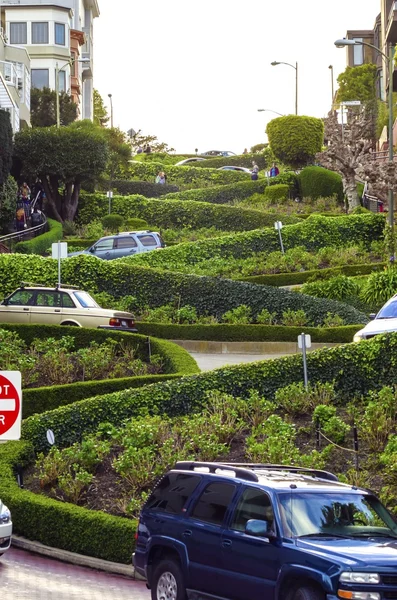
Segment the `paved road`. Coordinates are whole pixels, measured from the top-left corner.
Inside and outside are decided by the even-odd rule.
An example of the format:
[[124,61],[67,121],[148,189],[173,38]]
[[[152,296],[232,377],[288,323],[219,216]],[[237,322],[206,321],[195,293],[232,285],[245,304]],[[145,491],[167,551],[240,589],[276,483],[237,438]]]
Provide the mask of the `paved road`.
[[18,548],[11,548],[0,560],[0,597],[9,600],[19,600],[23,599],[34,600],[150,600],[150,593],[143,582],[130,579],[60,562],[55,560],[32,554]]
[[288,354],[239,354],[229,353],[209,354],[193,352],[189,352],[196,361],[201,371],[207,371],[225,366],[226,365],[231,365],[254,362],[263,360],[279,358]]

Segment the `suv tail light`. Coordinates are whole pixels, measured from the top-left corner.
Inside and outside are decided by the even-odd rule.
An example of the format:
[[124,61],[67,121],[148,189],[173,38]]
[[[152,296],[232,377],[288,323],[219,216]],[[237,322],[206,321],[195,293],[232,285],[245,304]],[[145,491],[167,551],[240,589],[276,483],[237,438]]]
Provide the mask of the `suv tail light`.
[[135,328],[135,323],[133,319],[123,318],[110,318],[109,323],[110,326],[117,327]]

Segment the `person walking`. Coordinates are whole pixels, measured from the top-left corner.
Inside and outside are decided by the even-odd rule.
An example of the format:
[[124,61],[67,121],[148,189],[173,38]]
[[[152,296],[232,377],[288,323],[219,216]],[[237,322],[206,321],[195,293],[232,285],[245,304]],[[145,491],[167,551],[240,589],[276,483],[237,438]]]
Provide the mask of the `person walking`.
[[274,177],[278,175],[279,175],[279,170],[275,162],[273,162],[272,167],[270,170],[270,177]]
[[166,185],[166,180],[167,178],[165,172],[160,171],[157,176],[155,182],[155,183],[164,185],[165,183]]
[[252,161],[251,179],[254,180],[258,180],[259,167],[255,161]]

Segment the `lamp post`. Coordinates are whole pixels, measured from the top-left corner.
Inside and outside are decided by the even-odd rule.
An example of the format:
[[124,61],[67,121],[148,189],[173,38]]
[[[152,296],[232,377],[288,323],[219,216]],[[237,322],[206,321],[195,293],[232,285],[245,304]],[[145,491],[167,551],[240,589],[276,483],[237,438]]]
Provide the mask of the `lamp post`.
[[58,62],[56,62],[56,75],[55,79],[56,99],[56,124],[57,128],[60,128],[60,107],[59,86],[59,74],[61,70],[68,65],[71,67],[75,62],[79,62],[83,63],[85,62],[89,62],[89,59],[75,59],[71,58],[66,62],[59,68]]
[[112,94],[109,93],[108,96],[110,100],[111,116],[111,128],[113,128],[113,109]]
[[[110,174],[109,189],[107,194],[109,199],[109,214],[111,214],[111,209],[113,193],[112,189],[113,181],[114,170],[113,167],[113,158],[111,155],[110,160]],[[113,108],[112,95],[110,92],[108,95],[110,102],[110,119],[111,129],[113,129],[114,123],[113,116]]]
[[331,106],[333,109],[334,99],[334,80],[333,65],[329,65],[328,69],[329,68],[331,72],[331,85],[332,101]]
[[[342,48],[348,46],[363,45],[368,46],[376,50],[389,64],[389,79],[388,102],[389,117],[388,124],[388,129],[389,161],[393,161],[393,83],[394,61],[394,46],[390,43],[388,48],[389,54],[387,55],[374,45],[369,43],[355,40],[343,39],[335,41],[335,47]],[[393,235],[394,231],[394,199],[393,190],[389,188],[389,223]]]
[[295,63],[295,66],[292,64],[286,62],[282,62],[274,61],[270,65],[275,66],[282,64],[289,66],[294,69],[295,69],[296,73],[295,90],[295,115],[298,115],[298,62]]
[[278,112],[271,109],[257,109],[258,112],[272,112],[280,116],[286,116],[283,114]]

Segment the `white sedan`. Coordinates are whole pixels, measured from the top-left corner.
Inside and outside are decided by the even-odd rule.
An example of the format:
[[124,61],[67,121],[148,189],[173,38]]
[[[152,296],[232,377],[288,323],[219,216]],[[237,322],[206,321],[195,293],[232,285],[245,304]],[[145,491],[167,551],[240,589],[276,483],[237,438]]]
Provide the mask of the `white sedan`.
[[357,342],[362,340],[369,339],[377,335],[388,332],[397,332],[397,295],[395,295],[383,306],[376,316],[371,314],[372,319],[366,326],[355,334],[353,340]]
[[11,514],[8,508],[4,505],[0,498],[0,556],[7,550],[8,550],[11,544],[12,528]]

